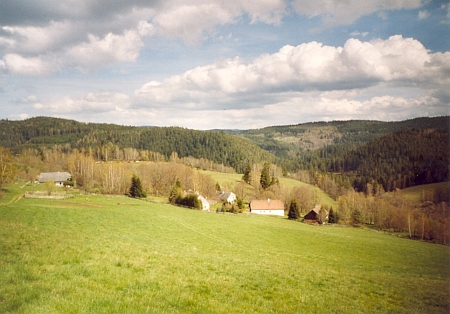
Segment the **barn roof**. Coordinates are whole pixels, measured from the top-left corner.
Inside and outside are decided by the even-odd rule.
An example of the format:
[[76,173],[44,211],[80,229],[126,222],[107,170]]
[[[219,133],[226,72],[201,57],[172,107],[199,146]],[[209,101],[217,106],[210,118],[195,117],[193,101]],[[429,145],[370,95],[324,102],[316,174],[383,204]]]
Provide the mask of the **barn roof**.
[[47,181],[62,182],[67,180],[72,176],[67,172],[45,172],[40,174],[38,182],[43,183]]
[[321,205],[317,205],[311,210],[313,211],[317,214],[319,214],[319,213],[321,209]]
[[[321,210],[321,205],[317,205],[303,217],[305,218],[303,219],[312,220],[317,220],[319,218],[319,214]],[[325,210],[325,215],[328,216],[328,212],[329,211]]]
[[284,210],[284,203],[280,200],[275,200],[267,199],[265,200],[254,200],[250,202],[250,209],[253,210]]

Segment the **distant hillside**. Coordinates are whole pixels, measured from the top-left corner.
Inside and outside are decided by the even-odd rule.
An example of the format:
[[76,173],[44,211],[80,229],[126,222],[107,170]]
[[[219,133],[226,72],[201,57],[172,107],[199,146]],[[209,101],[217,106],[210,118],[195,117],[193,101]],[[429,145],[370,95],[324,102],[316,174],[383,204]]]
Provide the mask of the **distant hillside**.
[[450,182],[445,182],[416,186],[404,189],[402,193],[404,197],[415,205],[419,205],[426,201],[432,201],[436,203],[445,202],[450,202]]
[[327,170],[333,172],[343,172],[353,177],[353,187],[360,191],[366,191],[368,183],[378,182],[386,191],[418,185],[440,182],[449,180],[449,132],[437,129],[408,129],[383,136],[373,140],[351,151],[332,151],[333,147],[327,148],[329,156],[334,156],[326,159],[328,163]]
[[244,138],[240,138],[224,132],[200,131],[174,127],[142,127],[122,126],[111,124],[83,123],[71,120],[43,117],[39,117],[20,121],[0,120],[0,146],[11,148],[14,152],[19,153],[25,148],[50,147],[56,145],[62,145],[64,150],[70,150],[74,148],[97,151],[106,149],[112,151],[116,146],[120,148],[133,148],[161,153],[168,158],[174,151],[181,157],[204,158],[219,164],[235,168],[237,172],[242,172],[244,167],[249,163],[258,162],[276,162],[277,158]]
[[0,146],[7,147],[18,153],[27,148],[52,147],[57,144],[59,149],[66,152],[75,148],[89,152],[98,160],[106,160],[120,149],[129,148],[149,151],[162,154],[167,161],[174,152],[180,158],[189,156],[234,168],[238,173],[242,173],[247,164],[269,162],[281,166],[285,171],[294,172],[301,170],[307,170],[314,180],[316,173],[338,173],[346,184],[350,184],[359,191],[366,191],[368,182],[373,185],[380,184],[387,190],[448,180],[449,116],[430,118],[420,118],[397,122],[366,121],[362,120],[325,122],[318,122],[287,126],[274,126],[256,130],[238,131],[202,131],[173,127],[139,127],[92,123],[83,123],[71,120],[44,117],[40,117],[19,121],[0,120]]
[[350,149],[372,140],[388,134],[408,129],[436,129],[448,131],[450,127],[450,120],[448,116],[430,118],[426,117],[396,122],[387,122],[363,120],[320,122],[307,123],[295,125],[279,126],[275,126],[259,129],[240,131],[235,134],[249,139],[262,148],[282,158],[291,158],[308,151],[313,151],[327,146],[339,144],[346,144],[346,148]]

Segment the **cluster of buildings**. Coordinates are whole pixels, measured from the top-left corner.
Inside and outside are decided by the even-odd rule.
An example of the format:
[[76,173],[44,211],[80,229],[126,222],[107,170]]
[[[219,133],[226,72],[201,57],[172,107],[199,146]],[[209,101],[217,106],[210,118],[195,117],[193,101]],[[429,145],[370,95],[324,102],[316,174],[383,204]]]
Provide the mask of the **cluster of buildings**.
[[[254,214],[281,216],[285,216],[284,203],[280,200],[273,200],[269,198],[262,200],[252,200],[249,205],[250,212]],[[40,174],[38,182],[42,184],[48,181],[54,181],[56,186],[63,187],[66,182],[71,179],[71,175],[67,172],[45,172]],[[320,216],[320,212],[321,208],[319,204],[304,216],[304,221],[308,223],[317,223],[322,220]],[[233,204],[237,199],[236,195],[232,192],[221,192],[218,196],[221,202]],[[209,211],[210,209],[210,203],[206,198],[201,195],[197,195],[202,204],[202,210]]]

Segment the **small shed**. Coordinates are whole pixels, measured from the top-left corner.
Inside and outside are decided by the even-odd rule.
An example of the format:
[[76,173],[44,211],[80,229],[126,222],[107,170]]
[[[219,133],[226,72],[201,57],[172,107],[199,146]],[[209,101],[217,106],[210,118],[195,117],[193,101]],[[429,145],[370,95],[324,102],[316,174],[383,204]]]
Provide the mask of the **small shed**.
[[304,222],[306,223],[321,224],[326,223],[324,222],[328,220],[328,211],[324,210],[321,209],[321,205],[316,205],[313,209],[304,216]]
[[265,215],[271,215],[284,216],[284,203],[280,200],[271,200],[270,198],[266,200],[255,200],[251,201],[249,205],[251,213]]
[[222,202],[226,202],[231,204],[235,202],[237,198],[236,199],[236,195],[232,192],[221,192],[223,193],[219,194],[219,198]]
[[202,204],[202,210],[206,211],[210,211],[210,204],[206,198],[201,195],[198,195],[198,198]]
[[44,183],[48,181],[54,181],[56,186],[62,187],[64,186],[64,182],[71,178],[71,174],[67,172],[45,172],[40,174],[38,181],[40,184]]

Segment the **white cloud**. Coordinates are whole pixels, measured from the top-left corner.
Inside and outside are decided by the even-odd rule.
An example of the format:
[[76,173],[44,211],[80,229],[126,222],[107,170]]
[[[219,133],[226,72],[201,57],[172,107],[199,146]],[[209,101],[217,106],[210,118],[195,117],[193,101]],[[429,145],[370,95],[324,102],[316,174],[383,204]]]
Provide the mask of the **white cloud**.
[[70,61],[69,62],[82,69],[94,68],[111,64],[118,62],[132,62],[136,60],[139,55],[140,49],[143,45],[140,30],[128,30],[122,35],[117,35],[110,33],[103,38],[99,38],[89,34],[89,42],[83,43],[69,49],[66,56]]
[[[0,54],[21,57],[25,64],[19,68],[19,64],[11,65],[11,61],[0,60],[0,68],[8,68],[11,74],[34,75],[59,71],[69,67],[86,71],[119,63],[136,61],[142,49],[144,37],[157,35],[172,38],[181,38],[187,45],[196,46],[216,31],[218,26],[243,22],[243,17],[247,16],[251,23],[279,24],[288,13],[288,0],[252,0],[248,1],[230,0],[225,2],[220,0],[195,0],[191,1],[173,0],[149,2],[138,0],[124,2],[116,0],[105,6],[96,0],[85,1],[81,4],[74,5],[72,9],[67,1],[51,3],[38,1],[19,10],[21,1],[15,2],[7,0],[0,7],[11,12],[17,12],[17,22],[5,15],[0,30]],[[321,16],[327,25],[348,24],[360,17],[377,12],[392,10],[417,8],[421,6],[421,0],[374,0],[364,1],[350,0],[345,2],[332,0],[295,0],[289,3],[299,14],[311,17]],[[45,20],[41,15],[41,11],[47,14]],[[22,19],[28,23],[19,24]],[[365,37],[367,33],[357,34]]]
[[[334,47],[315,42],[306,43],[296,46],[284,46],[277,53],[262,55],[249,64],[238,58],[225,60],[205,66],[197,67],[182,74],[171,77],[161,82],[151,81],[135,91],[133,107],[141,110],[166,111],[174,107],[184,120],[197,113],[223,116],[223,114],[237,118],[239,113],[245,112],[245,118],[258,121],[258,110],[268,117],[278,117],[280,122],[292,121],[293,117],[304,116],[320,119],[370,118],[387,120],[409,118],[413,115],[444,114],[442,105],[449,103],[444,92],[450,83],[450,53],[431,53],[417,40],[400,36],[393,36],[386,40],[379,39],[366,42],[350,38],[343,47]],[[415,90],[415,96],[411,94],[411,89]],[[406,96],[397,96],[404,92]],[[364,101],[359,99],[370,97]]]
[[428,11],[424,10],[420,10],[418,14],[418,19],[421,20],[427,19],[430,15],[430,13]]
[[17,54],[7,54],[3,57],[2,66],[8,73],[18,75],[37,76],[41,75],[45,75],[49,73],[50,69],[46,61],[38,57],[34,57],[26,58],[21,56]]
[[180,75],[174,76],[162,82],[153,82],[146,84],[135,93],[137,97],[151,101],[153,105],[161,104],[168,105],[180,102],[192,102],[208,104],[211,100],[219,95],[224,100],[228,97],[247,97],[251,94],[255,96],[260,92],[277,93],[286,91],[350,89],[374,85],[380,82],[398,82],[415,84],[435,82],[445,76],[444,72],[450,64],[447,54],[430,54],[421,43],[413,39],[393,36],[388,39],[365,42],[355,39],[349,39],[343,47],[334,47],[315,42],[306,43],[296,46],[285,46],[276,53],[263,55],[257,58],[251,64],[246,64],[239,58],[225,60],[209,65],[195,68]]
[[363,1],[357,0],[349,0],[345,1],[333,0],[293,0],[292,5],[299,14],[307,15],[309,17],[314,17],[321,16],[326,25],[330,26],[344,24],[350,24],[361,17],[369,15],[378,12],[389,10],[412,9],[421,7],[421,0],[367,0]]
[[97,94],[89,93],[81,98],[66,97],[60,98],[50,98],[44,99],[39,103],[35,103],[33,106],[34,109],[40,110],[46,114],[76,114],[86,112],[98,114],[99,113],[121,112],[130,106],[129,96],[125,94],[114,92],[105,92]]
[[3,50],[7,52],[15,53],[19,52],[23,54],[41,54],[49,50],[57,49],[57,47],[64,43],[70,35],[70,33],[75,31],[74,26],[66,21],[64,22],[56,22],[52,21],[46,26],[3,26],[2,29],[7,36],[0,37],[0,47],[3,47]]
[[[17,13],[17,20],[11,20],[6,16],[2,19],[11,23],[0,25],[0,54],[14,56],[16,60],[5,61],[5,56],[0,62],[0,68],[7,68],[10,74],[33,75],[58,71],[67,67],[73,67],[84,71],[123,62],[135,62],[143,46],[142,37],[157,35],[182,39],[189,45],[196,45],[213,32],[217,26],[237,22],[244,14],[248,15],[252,23],[262,22],[272,24],[279,24],[285,12],[285,1],[279,0],[247,1],[243,2],[236,0],[225,2],[218,0],[209,1],[199,0],[188,2],[175,0],[148,2],[138,0],[125,2],[114,1],[105,6],[93,0],[84,2],[70,7],[67,2],[59,2],[52,5],[44,1],[31,5],[21,4],[25,7],[19,11],[19,2],[7,1],[0,6],[0,11],[5,10]],[[32,19],[33,23],[19,24],[20,19]],[[18,61],[19,56],[24,61],[23,66],[11,61]],[[48,16],[44,19],[38,14],[42,10]]]
[[34,103],[36,104],[33,104],[32,108],[38,110],[40,110],[44,108],[45,106],[43,104],[39,103]]
[[176,7],[169,11],[158,14],[153,20],[160,34],[170,37],[180,37],[187,43],[192,45],[198,42],[202,39],[203,33],[205,29],[210,29],[217,25],[221,25],[232,22],[236,15],[231,12],[226,10],[219,5],[214,3],[208,3],[210,4],[192,5],[184,5]]
[[218,1],[193,1],[188,3],[169,1],[165,8],[158,12],[152,20],[159,34],[172,38],[179,37],[189,45],[196,45],[204,39],[207,33],[213,32],[216,26],[236,23],[239,18],[246,14],[250,19],[250,23],[263,22],[269,24],[279,24],[283,16],[286,14],[285,9],[286,5],[283,0],[273,0],[243,1],[234,0],[226,2]]

